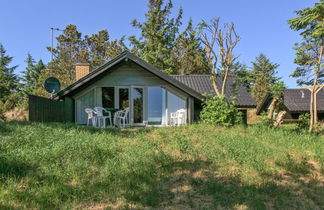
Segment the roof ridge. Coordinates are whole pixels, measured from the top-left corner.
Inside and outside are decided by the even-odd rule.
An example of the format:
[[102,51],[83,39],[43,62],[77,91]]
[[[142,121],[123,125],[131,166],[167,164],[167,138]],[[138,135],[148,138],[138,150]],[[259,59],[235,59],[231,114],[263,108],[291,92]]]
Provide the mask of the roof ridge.
[[210,76],[210,74],[185,74],[183,75],[179,74],[177,75],[169,75],[172,76]]

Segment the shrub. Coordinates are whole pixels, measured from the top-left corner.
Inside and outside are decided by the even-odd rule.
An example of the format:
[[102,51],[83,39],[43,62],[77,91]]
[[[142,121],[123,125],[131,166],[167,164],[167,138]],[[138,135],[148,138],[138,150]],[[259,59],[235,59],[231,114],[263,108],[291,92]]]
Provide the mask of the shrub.
[[261,115],[260,121],[259,125],[271,128],[273,128],[274,121],[273,119],[269,119],[267,115],[267,112],[262,112]]
[[240,113],[234,105],[233,103],[228,102],[221,98],[216,96],[214,96],[206,99],[203,103],[203,108],[200,114],[201,121],[205,123],[218,125],[225,126],[232,126],[236,124],[238,124],[242,122],[242,113]]
[[7,96],[3,102],[2,107],[2,111],[4,112],[14,109],[14,108],[19,106],[20,105],[22,100],[22,96],[19,94],[17,93],[13,93],[8,96]]
[[310,118],[310,114],[308,113],[303,113],[305,114],[301,114],[298,119],[299,119],[299,122],[297,124],[297,128],[300,130],[304,130],[308,129],[309,125]]
[[2,110],[0,108],[0,122],[2,122],[6,120],[6,119]]

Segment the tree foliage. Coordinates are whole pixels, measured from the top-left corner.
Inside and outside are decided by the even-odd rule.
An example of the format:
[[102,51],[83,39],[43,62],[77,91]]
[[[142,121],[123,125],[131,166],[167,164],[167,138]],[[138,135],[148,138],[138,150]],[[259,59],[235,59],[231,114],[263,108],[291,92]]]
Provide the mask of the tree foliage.
[[301,35],[304,36],[310,36],[316,38],[323,38],[324,36],[324,0],[320,0],[320,2],[315,4],[314,7],[310,8],[306,8],[302,10],[298,10],[294,12],[298,15],[298,17],[288,20],[288,24],[290,25],[290,28],[296,31],[302,30]]
[[199,36],[197,31],[194,27],[191,19],[190,19],[186,28],[177,38],[174,47],[172,51],[172,58],[174,62],[176,74],[181,74],[179,75],[188,74],[209,74],[209,69],[208,64],[204,49],[202,48]]
[[46,67],[42,60],[40,60],[36,63],[34,59],[31,54],[28,53],[25,61],[27,64],[26,70],[22,72],[22,83],[23,81],[22,87],[23,91],[28,94],[33,94],[34,90],[38,87],[38,80],[42,72],[42,71],[46,69]]
[[316,83],[323,84],[324,80],[323,56],[324,55],[320,56],[321,52],[323,55],[323,50],[324,38],[313,38],[309,36],[306,36],[301,43],[296,43],[294,47],[296,51],[296,56],[294,61],[298,66],[290,76],[296,78],[297,84],[301,86],[302,85],[313,85],[316,79]]
[[17,75],[14,74],[14,70],[18,67],[17,65],[13,66],[9,66],[12,61],[13,58],[6,54],[6,50],[2,44],[0,44],[0,101],[5,102],[5,101],[10,94],[17,91],[18,87],[18,80],[19,82]]
[[302,10],[295,11],[298,17],[288,20],[288,22],[291,28],[296,31],[300,31],[303,38],[303,41],[300,43],[295,45],[296,55],[295,62],[298,66],[291,76],[299,79],[296,81],[300,85],[313,85],[317,83],[322,84],[324,75],[323,62],[324,40],[324,0],[320,0],[320,2],[315,4],[313,8],[306,8]]
[[280,78],[278,77],[277,76],[277,69],[279,65],[270,61],[270,59],[265,56],[265,55],[261,53],[260,55],[256,57],[255,61],[252,62],[252,68],[251,73],[250,75],[252,80],[251,91],[253,97],[256,101],[258,105],[259,105],[266,95],[270,93],[272,89],[271,86],[272,85],[279,82]]
[[176,36],[179,31],[179,27],[181,24],[182,12],[184,12],[180,8],[176,17],[177,18],[170,18],[171,10],[173,6],[171,0],[164,5],[164,0],[149,0],[149,10],[145,15],[147,20],[143,23],[139,23],[135,18],[132,23],[133,26],[141,31],[141,36],[138,40],[135,36],[131,36],[129,39],[132,46],[133,46],[132,51],[141,57],[146,61],[167,73],[175,73],[175,67],[173,64],[171,56],[174,45],[175,44]]
[[233,68],[233,73],[237,79],[237,84],[239,88],[239,84],[240,85],[246,88],[249,93],[251,89],[251,87],[253,80],[252,74],[249,68],[246,64],[240,63],[242,62],[236,61],[238,62],[235,62],[232,68]]
[[92,69],[93,69],[101,65],[120,54],[126,47],[124,43],[124,39],[123,37],[119,40],[108,41],[110,40],[110,36],[107,30],[100,30],[95,34],[89,35],[85,35],[85,38],[84,38],[86,45],[88,53],[88,62],[89,62]]
[[295,62],[298,66],[291,76],[299,79],[297,81],[299,85],[303,84],[312,85],[307,87],[311,91],[310,110],[310,122],[309,131],[312,132],[315,124],[317,123],[317,94],[324,86],[322,85],[324,76],[324,63],[323,59],[324,53],[324,1],[322,0],[320,2],[315,4],[314,7],[296,11],[298,17],[288,20],[288,22],[293,30],[300,31],[303,38],[303,41],[299,44],[295,44],[296,55]]
[[47,65],[50,72],[43,72],[47,75],[53,75],[59,78],[62,83],[63,88],[75,81],[75,71],[74,64],[79,63],[89,63],[91,68],[94,69],[99,66],[106,62],[110,59],[121,53],[126,47],[123,43],[123,39],[110,41],[109,38],[109,34],[107,30],[102,30],[95,34],[87,35],[83,37],[81,32],[78,31],[76,25],[71,24],[67,25],[62,34],[57,37],[57,45],[55,48],[47,47],[50,52],[53,53],[55,58]]
[[132,23],[134,27],[140,30],[141,34],[139,38],[132,36],[129,37],[131,47],[131,51],[149,63],[160,69],[166,73],[171,74],[205,73],[207,72],[205,54],[200,44],[199,38],[191,20],[188,23],[186,29],[181,33],[178,27],[182,26],[182,17],[183,11],[181,7],[175,17],[171,17],[173,5],[171,0],[169,0],[165,5],[163,0],[150,0],[148,5],[149,9],[147,13],[145,14],[146,20],[142,23],[135,19]]

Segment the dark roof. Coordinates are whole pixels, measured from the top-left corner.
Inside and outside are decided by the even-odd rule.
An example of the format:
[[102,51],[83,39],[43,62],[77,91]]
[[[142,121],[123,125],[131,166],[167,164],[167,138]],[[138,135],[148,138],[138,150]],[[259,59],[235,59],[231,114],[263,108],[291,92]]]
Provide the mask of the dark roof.
[[[236,84],[236,80],[235,77],[228,77],[225,90],[225,95],[227,99],[227,100],[231,100],[234,96],[235,97],[237,105],[243,107],[255,107],[256,105],[255,101],[254,100],[245,88],[240,85]],[[212,82],[210,78],[210,75],[172,75],[172,77],[183,83],[201,94],[207,94],[216,95],[216,94],[213,88]],[[219,78],[218,85],[222,84],[221,78]]]
[[[293,112],[302,112],[309,111],[310,101],[310,91],[307,89],[285,89],[284,92],[284,104],[288,111]],[[317,107],[318,111],[324,111],[324,89],[322,89],[317,95]],[[259,114],[267,108],[271,102],[272,98],[269,94],[263,101],[257,111],[257,114]]]
[[[311,95],[309,90],[305,89],[286,89],[284,92],[284,104],[290,112],[291,111],[309,111],[310,101],[310,97]],[[318,111],[324,111],[324,90],[321,90],[317,95],[317,105]]]
[[199,93],[182,83],[166,74],[155,67],[153,65],[149,64],[143,60],[131,53],[127,51],[122,52],[122,53],[106,63],[96,69],[92,71],[87,75],[68,86],[67,87],[56,94],[55,98],[58,99],[62,98],[70,93],[87,84],[99,75],[110,70],[112,66],[113,66],[122,61],[126,60],[130,60],[162,79],[168,82],[174,86],[182,90],[192,96],[200,100],[201,100],[205,97]]

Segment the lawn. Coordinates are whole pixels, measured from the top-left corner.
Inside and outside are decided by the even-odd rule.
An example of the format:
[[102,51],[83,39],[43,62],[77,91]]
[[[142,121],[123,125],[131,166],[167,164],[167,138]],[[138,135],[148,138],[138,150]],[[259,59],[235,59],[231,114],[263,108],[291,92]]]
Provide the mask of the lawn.
[[297,132],[293,127],[286,127],[276,130],[256,126],[228,128],[216,127],[200,124],[181,127],[162,128],[96,129],[71,124],[7,123],[0,123],[0,209],[20,209],[24,208],[43,209],[85,209],[126,208],[209,209],[213,208],[226,209],[280,209],[324,209],[324,137]]

